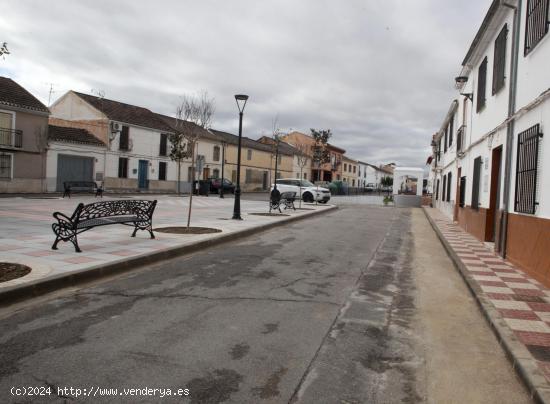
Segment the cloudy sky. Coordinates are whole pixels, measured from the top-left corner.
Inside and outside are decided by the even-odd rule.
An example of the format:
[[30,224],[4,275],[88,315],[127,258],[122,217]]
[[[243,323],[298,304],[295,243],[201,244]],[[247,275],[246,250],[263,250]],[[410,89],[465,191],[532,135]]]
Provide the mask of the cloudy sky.
[[238,115],[233,94],[248,93],[250,98],[245,111],[244,135],[252,138],[271,133],[272,119],[278,114],[280,128],[309,132],[309,128],[332,129],[332,143],[347,150],[349,156],[373,163],[395,162],[401,165],[423,165],[428,155],[431,134],[437,130],[455,94],[453,79],[460,69],[460,64],[490,4],[490,0],[249,0],[158,0],[154,1],[70,0],[2,0],[0,43],[7,42],[11,54],[0,60],[0,75],[11,77],[47,104],[51,82],[53,86],[52,102],[70,89],[88,93],[100,90],[108,98],[146,107],[156,112],[173,115],[180,96],[207,90],[217,103],[213,128],[237,133]]

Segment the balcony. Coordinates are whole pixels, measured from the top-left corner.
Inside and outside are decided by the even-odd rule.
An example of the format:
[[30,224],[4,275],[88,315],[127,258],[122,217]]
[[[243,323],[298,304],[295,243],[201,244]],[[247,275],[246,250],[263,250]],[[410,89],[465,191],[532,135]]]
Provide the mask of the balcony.
[[22,130],[13,129],[5,128],[0,128],[0,147],[22,148]]

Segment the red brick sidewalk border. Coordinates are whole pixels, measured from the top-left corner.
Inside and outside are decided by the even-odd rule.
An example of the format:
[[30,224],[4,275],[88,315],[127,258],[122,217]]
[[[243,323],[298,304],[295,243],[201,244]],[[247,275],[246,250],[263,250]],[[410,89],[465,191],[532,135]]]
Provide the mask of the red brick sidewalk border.
[[483,243],[473,237],[445,216],[438,209],[425,207],[424,212],[451,258],[463,277],[512,363],[534,398],[539,402],[550,403],[550,290],[511,263],[497,255]]

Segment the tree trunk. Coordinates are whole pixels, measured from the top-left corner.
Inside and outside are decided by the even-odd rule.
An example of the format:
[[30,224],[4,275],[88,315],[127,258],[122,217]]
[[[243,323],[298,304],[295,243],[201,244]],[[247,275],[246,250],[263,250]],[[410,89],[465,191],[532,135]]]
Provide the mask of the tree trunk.
[[192,208],[192,203],[194,190],[195,174],[195,155],[194,144],[192,150],[192,167],[191,165],[192,170],[191,187],[191,191],[189,201],[188,215],[187,226],[189,229],[190,225],[191,216]]
[[178,181],[177,188],[177,192],[179,196],[181,193],[181,188],[180,190],[181,184],[181,159],[178,159],[178,170],[177,181]]
[[299,209],[301,209],[302,197],[302,192],[301,181],[303,176],[302,171],[303,171],[303,167],[300,167],[300,180],[299,195],[300,199],[299,200]]

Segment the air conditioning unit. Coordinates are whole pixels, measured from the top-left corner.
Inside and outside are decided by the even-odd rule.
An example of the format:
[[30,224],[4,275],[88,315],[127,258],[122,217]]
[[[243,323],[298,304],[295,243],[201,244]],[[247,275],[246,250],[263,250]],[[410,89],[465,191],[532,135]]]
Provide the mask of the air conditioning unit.
[[114,133],[119,132],[121,131],[121,127],[120,123],[116,122],[111,122],[111,131]]

